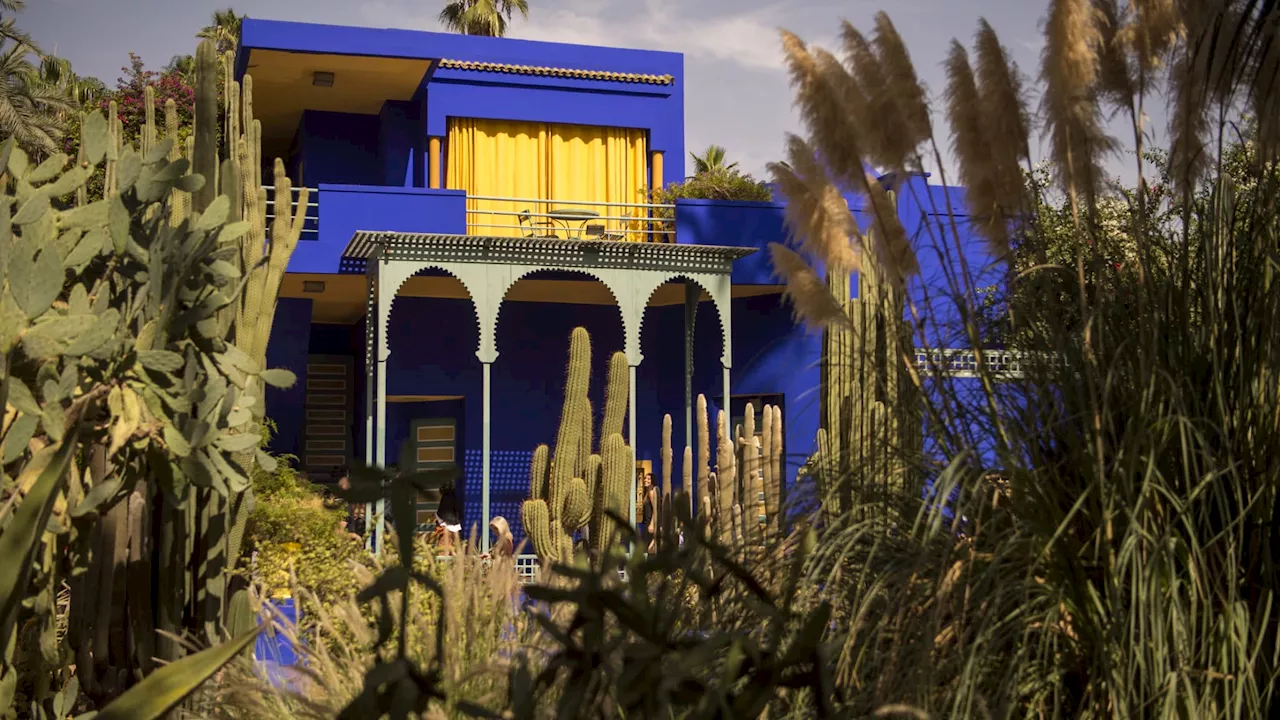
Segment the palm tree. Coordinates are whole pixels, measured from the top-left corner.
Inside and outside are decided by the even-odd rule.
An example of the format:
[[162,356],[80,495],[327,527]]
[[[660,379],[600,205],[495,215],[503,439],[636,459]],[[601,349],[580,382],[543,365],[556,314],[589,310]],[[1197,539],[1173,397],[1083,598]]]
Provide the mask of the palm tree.
[[517,10],[523,18],[528,19],[528,0],[446,0],[446,4],[438,19],[449,30],[469,35],[500,37],[506,36],[510,21]]
[[[38,47],[27,33],[17,28],[14,17],[0,18],[0,44],[7,42],[24,45],[30,48],[35,52],[39,52]],[[0,12],[18,13],[25,9],[25,0],[0,0]]]
[[245,15],[238,15],[231,7],[221,10],[215,11],[212,16],[212,23],[201,30],[196,37],[202,39],[209,39],[215,41],[218,53],[222,54],[231,51],[235,51],[239,42],[242,21]]
[[64,115],[75,107],[65,88],[44,82],[39,69],[31,60],[35,55],[32,46],[13,42],[0,57],[0,135],[13,139],[28,152],[37,156],[58,152],[58,141],[62,136]]
[[195,59],[193,55],[173,55],[164,68],[164,73],[176,73],[193,82],[195,77]]
[[695,176],[718,170],[727,171],[734,170],[737,166],[737,162],[725,165],[726,151],[722,146],[712,144],[700,155],[690,152],[694,164]]
[[37,76],[42,85],[59,90],[77,107],[95,102],[106,94],[107,88],[100,79],[92,77],[81,77],[75,73],[69,60],[52,55],[41,57]]

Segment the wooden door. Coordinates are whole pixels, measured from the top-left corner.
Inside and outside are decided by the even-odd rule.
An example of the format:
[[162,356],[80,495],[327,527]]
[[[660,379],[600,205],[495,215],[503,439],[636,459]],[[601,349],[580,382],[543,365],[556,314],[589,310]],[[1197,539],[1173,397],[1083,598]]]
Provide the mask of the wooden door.
[[[452,417],[418,419],[411,422],[409,440],[411,449],[412,471],[420,472],[457,466],[456,419]],[[435,513],[439,505],[440,493],[439,488],[419,494],[416,510],[416,521],[419,531],[431,530],[435,521]]]
[[336,481],[335,472],[340,466],[349,466],[352,459],[352,438],[351,429],[354,424],[353,358],[340,356],[310,355],[308,361],[305,382],[306,391],[304,413],[303,449],[300,464],[313,482]]

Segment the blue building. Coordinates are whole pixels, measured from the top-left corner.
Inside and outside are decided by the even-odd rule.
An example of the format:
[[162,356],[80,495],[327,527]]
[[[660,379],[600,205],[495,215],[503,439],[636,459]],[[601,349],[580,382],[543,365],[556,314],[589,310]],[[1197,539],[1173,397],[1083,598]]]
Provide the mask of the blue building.
[[[639,461],[657,464],[663,414],[671,414],[676,457],[694,434],[687,421],[692,396],[706,394],[713,416],[722,406],[739,419],[749,403],[783,408],[787,474],[790,479],[813,450],[818,423],[820,336],[794,324],[764,247],[785,238],[782,204],[690,200],[664,206],[649,203],[647,189],[685,179],[683,58],[680,54],[399,30],[344,27],[246,19],[236,69],[252,77],[253,114],[260,119],[264,157],[285,157],[294,183],[312,188],[309,221],[285,277],[269,354],[270,364],[295,371],[299,385],[268,396],[268,414],[279,425],[274,450],[295,454],[311,476],[321,478],[341,464],[460,465],[464,525],[484,527],[491,516],[506,516],[517,534],[533,448],[555,440],[570,330],[584,325],[593,337],[593,400],[598,406],[609,354],[622,349],[631,367],[630,434]],[[905,225],[913,233],[934,223],[932,211],[915,201],[899,203]],[[944,192],[922,177],[909,180],[924,198]]]

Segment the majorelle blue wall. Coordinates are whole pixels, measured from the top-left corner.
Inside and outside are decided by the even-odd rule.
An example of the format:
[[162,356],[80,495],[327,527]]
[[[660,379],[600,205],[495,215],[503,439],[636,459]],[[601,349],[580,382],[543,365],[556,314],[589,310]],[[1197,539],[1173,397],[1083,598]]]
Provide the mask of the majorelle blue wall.
[[[541,443],[553,444],[561,408],[569,335],[574,326],[583,326],[592,334],[593,370],[591,393],[598,429],[609,356],[623,345],[620,311],[610,306],[513,302],[503,305],[497,328],[499,356],[492,369],[492,423],[491,514],[505,516],[519,535],[519,503],[527,497],[531,450]],[[459,429],[458,448],[465,462],[459,487],[467,525],[480,522],[481,432],[481,366],[475,355],[477,327],[469,300],[400,297],[396,300],[390,326],[389,395],[462,395],[462,401],[388,404],[387,462],[392,463],[413,419],[453,417]],[[788,478],[792,478],[812,450],[816,433],[819,337],[796,326],[778,294],[737,299],[733,303],[733,415],[741,415],[744,396],[762,396],[783,406]],[[677,487],[685,436],[683,393],[683,308],[678,305],[648,308],[642,332],[643,361],[637,372],[637,456],[659,468],[662,415],[672,414]],[[304,378],[307,354],[344,355],[354,358],[358,391],[353,404],[358,419],[363,414],[363,326],[310,324],[310,300],[283,299],[279,306],[268,359],[272,366],[290,368]],[[696,319],[694,391],[708,396],[712,424],[721,405],[720,324],[713,304],[700,303]],[[269,393],[267,412],[278,428],[271,447],[278,453],[300,454],[303,397],[300,388]],[[363,422],[354,422],[357,460],[364,457]]]
[[[593,400],[599,408],[603,363],[622,342],[617,310],[613,307],[511,303],[504,306],[498,333],[500,357],[494,367],[493,510],[518,525],[518,504],[527,491],[528,454],[539,442],[551,442],[557,422],[569,330],[581,323],[593,333],[598,376],[593,382]],[[479,519],[479,372],[473,315],[466,301],[400,298],[393,313],[389,394],[465,396],[446,412],[456,412],[466,450],[466,473],[463,485],[468,523]],[[781,396],[785,418],[789,479],[812,451],[818,424],[820,335],[796,325],[778,295],[737,298],[733,304],[733,395],[739,399],[754,395]],[[961,191],[944,192],[915,177],[898,194],[901,219],[917,251],[922,273],[909,286],[909,295],[921,312],[934,315],[925,329],[926,347],[965,348],[968,340],[954,332],[956,314],[949,293],[954,281],[944,269],[958,267],[954,245],[932,230],[942,221],[950,227],[946,203],[959,211],[956,223],[966,260],[979,285],[997,280],[1002,270],[968,228]],[[638,457],[657,462],[661,415],[672,414],[675,457],[681,458],[685,436],[681,350],[683,323],[680,306],[649,308],[641,336],[644,360],[638,370]],[[281,300],[269,361],[304,374],[306,353],[354,355],[357,378],[363,378],[363,326],[310,325],[310,301]],[[697,229],[680,237],[703,237],[708,244],[745,244],[757,247],[784,237],[782,215],[786,207],[776,203],[731,204],[697,201],[677,208],[679,227]],[[711,402],[713,422],[720,399],[719,322],[711,303],[701,303],[697,319],[695,393],[705,393]],[[267,408],[279,427],[276,450],[296,453],[301,433],[300,395],[291,391],[272,391]],[[766,252],[759,252],[735,266],[735,286],[774,283]],[[387,457],[391,462],[411,418],[429,407],[394,403],[389,408],[390,437]],[[437,202],[462,203],[456,193],[386,188],[373,199],[412,204],[417,195],[431,195]],[[308,345],[300,341],[301,327],[310,327]],[[355,406],[358,416],[364,397],[359,393]],[[423,339],[423,327],[430,328],[430,340]],[[736,403],[731,414],[742,414]]]
[[[426,186],[427,136],[445,138],[450,117],[575,124],[648,130],[650,150],[664,153],[664,184],[684,179],[683,55],[675,53],[575,45],[405,30],[362,28],[248,19],[243,24],[237,71],[243,76],[253,50],[352,56],[456,61],[484,65],[435,67],[422,78],[419,92],[410,100],[390,98],[377,115],[308,110],[299,125],[294,144],[303,168],[303,184],[324,191],[322,184]],[[670,84],[582,76],[579,71],[673,77]],[[534,74],[508,66],[556,69],[554,73]],[[256,59],[252,73],[268,72]]]

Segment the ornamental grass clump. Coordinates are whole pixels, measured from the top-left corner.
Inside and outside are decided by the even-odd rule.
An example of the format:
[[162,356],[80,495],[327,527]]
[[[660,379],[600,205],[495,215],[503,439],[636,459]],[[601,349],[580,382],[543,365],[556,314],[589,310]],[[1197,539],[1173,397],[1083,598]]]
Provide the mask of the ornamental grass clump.
[[[488,708],[497,712],[506,696],[506,662],[530,636],[530,623],[520,613],[519,584],[512,559],[481,556],[473,539],[462,553],[439,559],[420,541],[413,561],[416,572],[438,584],[441,593],[413,592],[407,605],[402,607],[400,592],[367,600],[353,593],[338,602],[327,602],[296,580],[289,591],[314,616],[300,628],[264,603],[262,618],[299,650],[300,662],[279,676],[268,676],[264,667],[249,657],[236,661],[210,695],[211,718],[281,720],[296,718],[336,718],[360,697],[366,686],[366,675],[380,663],[395,661],[398,650],[380,642],[385,601],[386,619],[407,633],[406,655],[417,667],[439,667],[441,689],[447,699],[434,706],[435,717],[470,717],[460,708]],[[344,566],[358,588],[372,584],[377,576],[400,567],[395,552],[371,564],[356,562]]]
[[[894,171],[931,165],[944,185],[949,181],[936,136],[916,137],[907,149],[874,126],[907,129],[922,92],[906,73],[889,71],[890,58],[855,36],[844,63],[788,34],[783,42],[813,156],[822,158],[832,184],[868,195],[872,232],[848,233],[847,242],[882,297],[896,301],[877,325],[859,325],[868,295],[846,303],[848,279],[818,270],[847,251],[805,234],[832,221],[789,217],[810,268],[785,268],[797,311],[845,339],[828,360],[833,378],[875,356],[917,400],[882,394],[871,404],[852,403],[852,421],[833,420],[821,442],[829,455],[812,464],[824,496],[822,537],[804,578],[835,606],[832,702],[849,716],[904,712],[921,717],[1260,717],[1272,714],[1277,666],[1274,533],[1280,450],[1280,388],[1273,369],[1280,360],[1280,288],[1275,287],[1280,225],[1273,211],[1280,185],[1274,127],[1280,11],[1269,4],[1051,0],[1034,115],[1020,74],[989,25],[980,22],[973,49],[955,42],[946,62],[945,112],[965,202],[898,179],[886,188],[936,215],[904,249],[896,233],[880,231],[880,203],[861,179],[867,162]],[[1000,274],[995,314],[1021,358],[1019,376],[1003,375],[989,364],[992,338],[978,289],[992,273],[965,250],[976,241],[1020,271]],[[955,379],[932,361],[918,367],[912,348],[958,337],[978,355],[972,379]],[[1103,164],[1119,156],[1102,120],[1116,113],[1132,126],[1137,187],[1108,183]],[[1146,112],[1170,86],[1170,155],[1152,151]],[[878,428],[920,411],[926,432],[919,440]],[[914,276],[910,256],[944,258],[942,279]],[[887,456],[906,471],[867,478],[861,458]],[[1031,166],[1037,131],[1047,140],[1047,163]],[[791,186],[818,199],[831,190],[812,181]],[[848,324],[831,315],[832,302],[845,305]],[[893,36],[882,15],[875,33]]]

